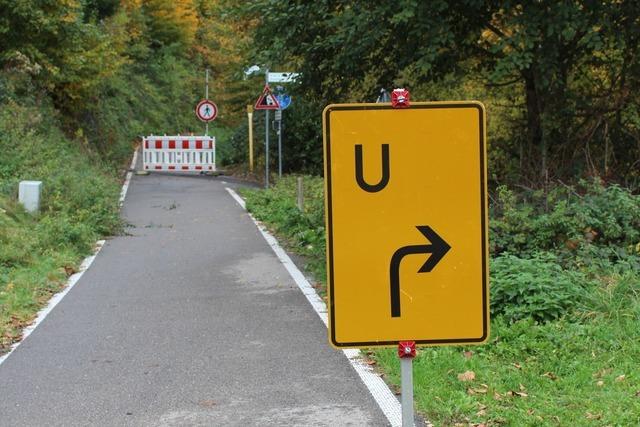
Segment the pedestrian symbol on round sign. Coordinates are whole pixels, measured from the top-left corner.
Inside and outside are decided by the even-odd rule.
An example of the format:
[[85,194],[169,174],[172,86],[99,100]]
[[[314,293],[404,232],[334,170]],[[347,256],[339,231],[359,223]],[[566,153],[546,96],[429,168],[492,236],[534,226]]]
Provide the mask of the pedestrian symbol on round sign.
[[196,110],[196,114],[199,119],[204,122],[208,122],[212,121],[217,117],[218,111],[216,104],[206,98],[198,103]]

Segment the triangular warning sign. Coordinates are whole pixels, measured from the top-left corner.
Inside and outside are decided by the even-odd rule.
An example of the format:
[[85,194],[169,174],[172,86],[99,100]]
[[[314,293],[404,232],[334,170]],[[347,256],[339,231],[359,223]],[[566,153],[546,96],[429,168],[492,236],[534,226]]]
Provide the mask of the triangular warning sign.
[[263,92],[257,101],[254,107],[257,110],[277,110],[281,108],[278,102],[276,97],[272,94],[268,85],[265,85]]

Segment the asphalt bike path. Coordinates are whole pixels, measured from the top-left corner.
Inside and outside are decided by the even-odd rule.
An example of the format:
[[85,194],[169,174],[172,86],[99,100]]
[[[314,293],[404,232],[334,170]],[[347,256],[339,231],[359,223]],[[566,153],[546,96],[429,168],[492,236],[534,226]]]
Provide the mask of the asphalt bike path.
[[388,421],[344,355],[328,346],[326,328],[246,213],[227,192],[221,177],[153,175],[133,177],[122,213],[127,225],[125,234],[107,241],[91,266],[72,289],[23,343],[0,366],[0,426],[297,426],[388,425]]

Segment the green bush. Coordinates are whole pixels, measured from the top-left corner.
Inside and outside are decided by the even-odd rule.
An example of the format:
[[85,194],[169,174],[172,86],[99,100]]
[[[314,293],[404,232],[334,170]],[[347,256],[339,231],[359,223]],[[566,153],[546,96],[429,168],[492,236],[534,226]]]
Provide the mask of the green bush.
[[579,272],[565,270],[560,264],[554,254],[546,252],[536,252],[529,258],[522,258],[506,253],[499,256],[491,261],[491,314],[496,315],[501,315],[510,321],[514,321],[530,317],[538,321],[546,321],[559,318],[570,313],[577,303],[585,299],[587,278]]
[[15,210],[14,203],[9,202],[0,195],[0,270],[7,270],[23,263],[30,263],[32,259],[32,249],[37,242],[37,237],[31,232],[31,228],[23,226],[25,222],[29,224],[28,220],[26,221],[22,218],[15,218],[19,215],[14,215]]
[[603,247],[614,246],[631,249],[640,242],[640,197],[617,185],[604,186],[600,180],[584,181],[577,187],[560,186],[547,191],[532,191],[517,195],[505,187],[498,187],[492,208],[490,225],[491,235],[491,250],[494,255],[506,252],[516,255],[526,255],[538,250],[545,250],[574,253],[579,249],[589,246]]

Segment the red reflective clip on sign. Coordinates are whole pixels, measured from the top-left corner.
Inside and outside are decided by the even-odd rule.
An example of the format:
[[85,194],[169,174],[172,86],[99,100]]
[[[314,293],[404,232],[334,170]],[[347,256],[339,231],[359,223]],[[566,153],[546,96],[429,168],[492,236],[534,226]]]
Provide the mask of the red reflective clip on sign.
[[401,358],[414,358],[416,355],[416,346],[415,341],[401,341],[398,345],[398,356]]
[[410,96],[409,91],[403,88],[397,88],[399,89],[394,89],[391,95],[391,102],[393,108],[408,108],[410,105]]

